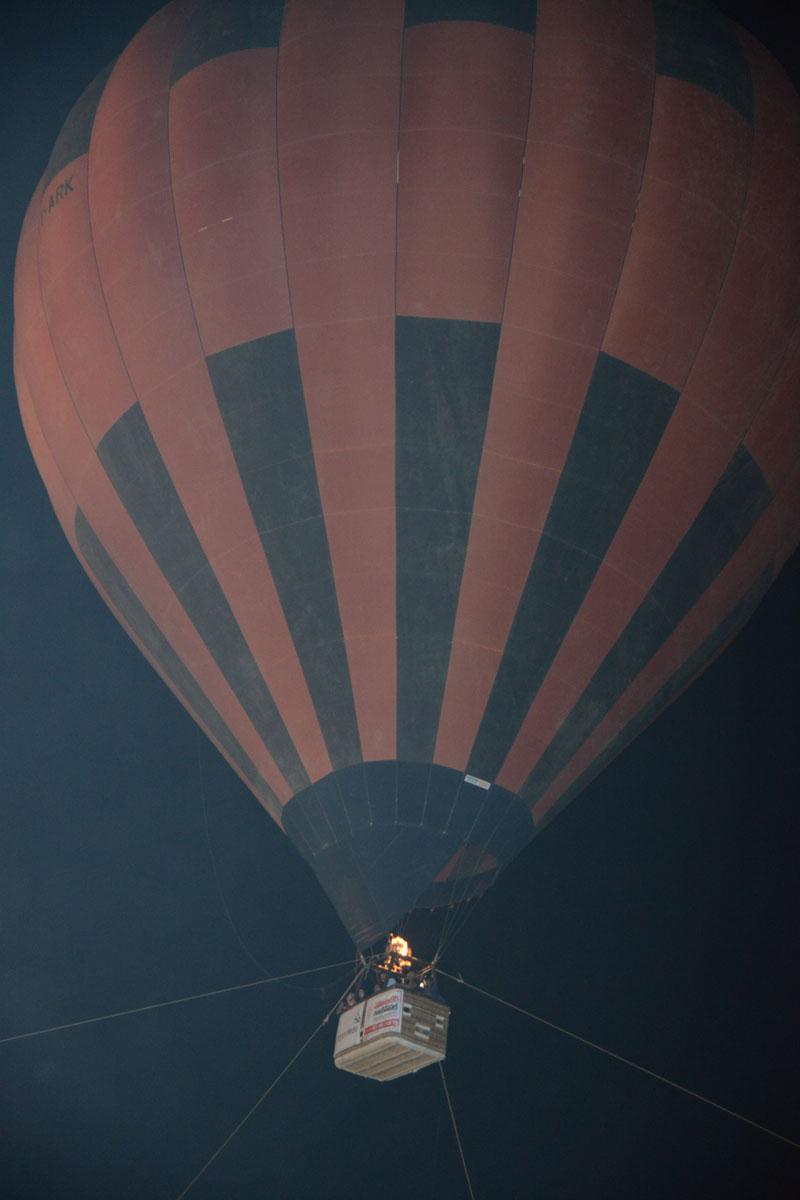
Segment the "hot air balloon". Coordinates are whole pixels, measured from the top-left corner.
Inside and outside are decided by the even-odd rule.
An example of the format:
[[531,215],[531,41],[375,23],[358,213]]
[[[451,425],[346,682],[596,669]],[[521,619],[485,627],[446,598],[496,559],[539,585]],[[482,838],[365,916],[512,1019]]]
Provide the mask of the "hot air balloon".
[[155,15],[74,106],[24,220],[16,273],[15,371],[26,434],[64,532],[98,591],[144,654],[312,867],[357,947],[366,948],[414,908],[445,908],[481,894],[513,856],[719,654],[747,619],[800,538],[800,271],[800,107],[788,79],[761,46],[708,5],[652,0],[176,0]]

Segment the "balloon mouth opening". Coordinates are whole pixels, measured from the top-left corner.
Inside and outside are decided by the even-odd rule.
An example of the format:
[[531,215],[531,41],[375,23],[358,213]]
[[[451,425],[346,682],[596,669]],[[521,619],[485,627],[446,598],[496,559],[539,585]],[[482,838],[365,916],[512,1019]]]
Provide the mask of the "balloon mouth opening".
[[295,795],[283,809],[283,828],[309,863],[357,948],[366,949],[395,929],[406,913],[450,907],[484,893],[501,870],[534,835],[530,808],[517,795],[496,784],[477,787],[459,771],[437,764],[382,760],[365,762],[336,770]]

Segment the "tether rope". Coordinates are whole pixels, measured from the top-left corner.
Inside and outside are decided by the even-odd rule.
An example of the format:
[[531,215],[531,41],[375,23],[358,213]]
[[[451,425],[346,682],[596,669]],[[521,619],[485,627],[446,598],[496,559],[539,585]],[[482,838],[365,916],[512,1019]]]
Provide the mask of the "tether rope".
[[183,1200],[190,1190],[230,1143],[239,1131],[249,1120],[314,1039],[336,1010],[339,1004],[356,985],[366,970],[362,966],[348,985],[314,1030],[244,1116],[231,1131],[192,1179],[176,1198],[176,1200]]
[[465,1158],[457,1124],[441,1060],[438,1065],[449,1112],[467,1187],[471,1200],[475,1200],[475,1196]]
[[711,1099],[588,1039],[515,1004],[493,994],[457,976],[453,976],[439,968],[439,974],[445,977],[576,1041],[606,1055],[652,1078],[756,1129],[800,1151],[799,1143]]
[[8,1036],[0,1038],[0,1045],[8,1043],[112,1020],[121,1017],[133,1015],[202,999],[214,997],[312,974],[351,964],[349,960],[277,976],[260,979],[237,985],[150,1004],[36,1030]]

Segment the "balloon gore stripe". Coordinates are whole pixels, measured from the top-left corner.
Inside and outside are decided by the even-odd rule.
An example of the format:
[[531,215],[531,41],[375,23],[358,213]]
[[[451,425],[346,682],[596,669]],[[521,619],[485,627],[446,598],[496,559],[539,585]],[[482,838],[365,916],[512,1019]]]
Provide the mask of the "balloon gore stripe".
[[563,792],[558,801],[539,816],[538,809],[534,813],[537,829],[547,823],[573,799],[674,700],[685,690],[739,632],[755,610],[772,582],[773,574],[769,571],[762,574],[715,629],[656,693],[652,698],[593,761],[590,768]]
[[180,500],[139,405],[135,404],[115,423],[97,447],[98,456],[137,529],[243,707],[266,744],[289,784],[296,790],[309,782],[307,775],[278,710],[258,668]]
[[361,760],[361,750],[325,524],[323,517],[293,329],[216,353],[208,359],[208,368],[251,511],[308,684],[332,763],[336,768]]
[[496,777],[533,700],[643,478],[674,409],[678,394],[674,389],[620,361],[600,353],[575,433],[543,530],[469,762],[468,772],[487,778]]
[[398,719],[398,758],[425,761],[432,760],[447,668],[497,352],[499,328],[496,324],[398,316],[396,325],[397,413],[396,489],[397,505]]
[[759,467],[743,447],[739,448],[697,518],[635,615],[524,784],[521,793],[532,805],[539,799],[605,715],[715,579],[743,541],[770,502],[772,494]]

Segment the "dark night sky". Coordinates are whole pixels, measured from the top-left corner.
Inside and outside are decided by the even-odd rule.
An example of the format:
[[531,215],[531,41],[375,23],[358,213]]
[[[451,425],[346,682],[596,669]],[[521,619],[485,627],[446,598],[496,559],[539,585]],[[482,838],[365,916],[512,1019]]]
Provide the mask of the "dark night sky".
[[[340,971],[11,1042],[11,1035],[350,958],[350,943],[306,866],[132,646],[97,597],[59,530],[23,439],[11,375],[13,257],[24,209],[73,99],[160,3],[39,3],[18,6],[4,36],[2,304],[2,484],[0,915],[0,1196],[9,1200],[173,1200],[315,1027],[337,993],[312,984],[345,981]],[[797,736],[800,557],[795,555],[735,645],[505,872],[448,951],[447,968],[800,1142],[797,914],[800,900]],[[477,1197],[791,1199],[800,1196],[800,1152],[450,983],[444,990],[454,1009],[448,1077]],[[191,1192],[192,1200],[327,1200],[347,1196],[462,1198],[467,1195],[436,1071],[385,1088],[333,1071],[331,1027],[317,1040]],[[761,37],[797,75],[797,42],[779,3],[722,5]]]

